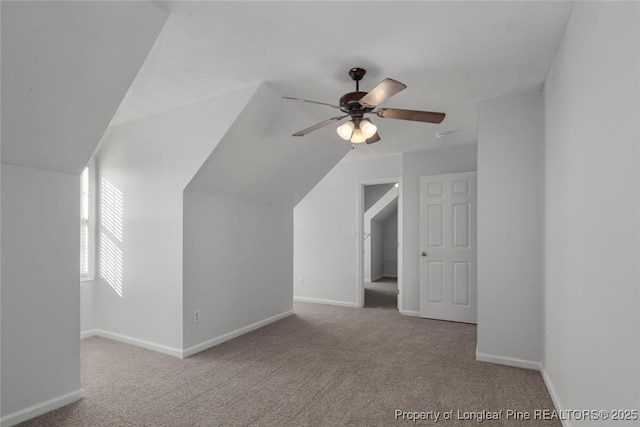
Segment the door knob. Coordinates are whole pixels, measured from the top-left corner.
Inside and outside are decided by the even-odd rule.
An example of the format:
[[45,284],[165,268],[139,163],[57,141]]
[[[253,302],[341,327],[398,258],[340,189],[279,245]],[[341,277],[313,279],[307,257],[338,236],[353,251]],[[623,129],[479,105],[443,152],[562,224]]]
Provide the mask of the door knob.
[[428,256],[426,255],[428,254],[424,251],[420,254],[424,257]]

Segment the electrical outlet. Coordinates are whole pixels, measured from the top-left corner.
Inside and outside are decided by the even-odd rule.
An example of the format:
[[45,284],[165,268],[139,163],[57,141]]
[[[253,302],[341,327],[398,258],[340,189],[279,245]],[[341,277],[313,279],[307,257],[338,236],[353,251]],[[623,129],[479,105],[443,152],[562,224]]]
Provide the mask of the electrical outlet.
[[299,286],[303,287],[304,285],[304,278],[299,278]]
[[192,320],[193,324],[196,324],[200,322],[200,310],[194,310],[192,314]]

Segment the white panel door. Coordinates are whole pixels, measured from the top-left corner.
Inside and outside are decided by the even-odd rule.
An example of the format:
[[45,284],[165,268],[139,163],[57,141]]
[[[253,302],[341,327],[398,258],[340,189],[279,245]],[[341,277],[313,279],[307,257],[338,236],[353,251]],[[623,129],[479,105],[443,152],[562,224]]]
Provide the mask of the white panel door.
[[477,323],[476,250],[476,171],[462,173],[424,176],[420,178],[420,231],[419,276],[420,283],[419,302],[420,317],[470,323]]

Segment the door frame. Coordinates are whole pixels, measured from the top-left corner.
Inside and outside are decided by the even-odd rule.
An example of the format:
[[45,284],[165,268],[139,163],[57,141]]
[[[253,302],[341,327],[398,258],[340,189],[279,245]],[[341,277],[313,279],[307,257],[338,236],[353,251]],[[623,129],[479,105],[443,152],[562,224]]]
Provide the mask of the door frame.
[[359,309],[364,307],[364,236],[364,198],[365,186],[383,184],[393,184],[398,183],[398,230],[397,277],[398,291],[397,300],[399,312],[403,312],[403,304],[402,300],[403,290],[403,276],[402,272],[403,268],[403,253],[402,249],[403,233],[403,195],[404,189],[401,176],[367,179],[360,180],[357,185],[357,228],[355,232],[357,241],[357,267],[356,280],[357,302]]

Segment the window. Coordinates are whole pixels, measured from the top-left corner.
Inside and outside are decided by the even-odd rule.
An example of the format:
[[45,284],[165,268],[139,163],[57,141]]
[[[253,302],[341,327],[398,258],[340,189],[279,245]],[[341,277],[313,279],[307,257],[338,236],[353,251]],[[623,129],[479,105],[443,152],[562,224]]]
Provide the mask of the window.
[[81,204],[80,227],[80,275],[82,281],[93,280],[94,272],[94,228],[93,226],[95,182],[94,166],[91,164],[84,169],[81,175],[81,183],[80,187],[81,191],[80,198]]

